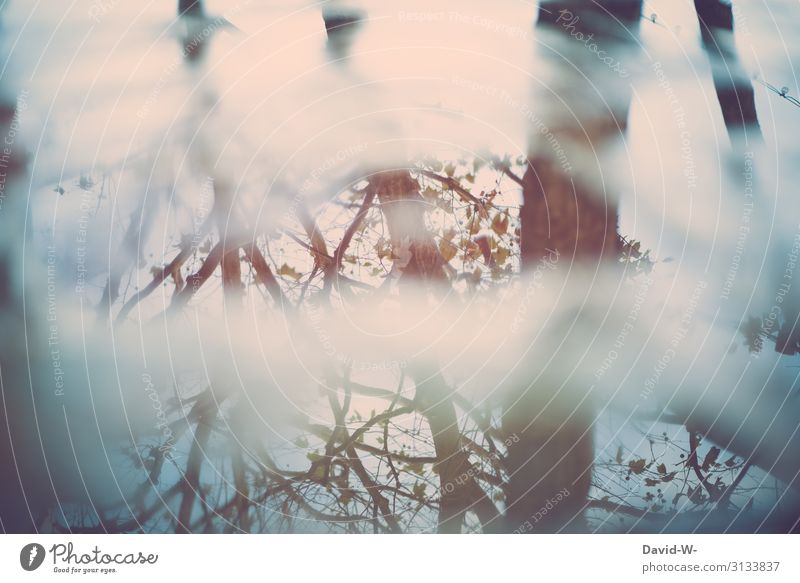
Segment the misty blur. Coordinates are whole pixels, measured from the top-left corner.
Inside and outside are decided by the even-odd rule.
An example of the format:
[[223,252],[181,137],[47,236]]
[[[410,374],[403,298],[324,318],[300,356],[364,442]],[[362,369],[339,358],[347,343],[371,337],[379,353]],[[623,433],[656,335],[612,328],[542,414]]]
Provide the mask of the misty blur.
[[792,188],[798,181],[800,116],[793,36],[800,14],[791,2],[575,0],[427,3],[261,1],[228,2],[87,0],[56,6],[10,1],[1,6],[0,309],[2,528],[8,532],[785,532],[798,530],[800,314],[796,267],[800,253],[800,208]]

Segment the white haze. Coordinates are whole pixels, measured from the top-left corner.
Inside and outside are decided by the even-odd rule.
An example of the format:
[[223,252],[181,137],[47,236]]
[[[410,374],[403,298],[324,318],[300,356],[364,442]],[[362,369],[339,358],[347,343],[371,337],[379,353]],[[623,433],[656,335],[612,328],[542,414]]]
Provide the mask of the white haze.
[[[98,321],[92,305],[129,216],[145,195],[174,211],[197,215],[203,176],[223,177],[234,185],[252,229],[271,228],[285,218],[296,195],[318,208],[356,177],[375,168],[402,165],[419,153],[498,151],[525,154],[533,120],[512,103],[538,102],[559,84],[559,73],[536,60],[532,3],[508,2],[447,4],[443,19],[415,21],[411,14],[431,13],[431,3],[407,2],[401,11],[376,1],[364,4],[369,18],[348,62],[330,64],[319,7],[300,3],[210,3],[209,14],[224,14],[233,25],[216,30],[206,65],[189,71],[182,65],[172,2],[118,3],[93,22],[90,1],[58,6],[13,2],[5,13],[6,45],[13,46],[12,70],[29,94],[21,141],[32,151],[33,211],[37,258],[46,260],[45,243],[52,242],[66,275],[58,281],[57,322],[67,385],[64,402],[70,424],[97,424],[108,442],[159,435],[142,375],[150,375],[161,399],[211,386],[220,400],[249,400],[252,427],[287,440],[286,420],[311,410],[328,373],[342,361],[437,363],[451,384],[477,403],[498,402],[506,390],[536,379],[580,400],[588,393],[598,406],[622,413],[674,411],[686,416],[699,404],[712,416],[724,407],[740,448],[757,445],[769,414],[775,416],[797,385],[796,360],[765,349],[758,357],[748,354],[740,328],[744,319],[769,313],[800,227],[797,197],[800,110],[756,85],[756,100],[766,144],[753,149],[754,204],[743,252],[735,249],[743,222],[744,160],[731,157],[706,61],[691,23],[690,3],[648,2],[668,28],[642,22],[643,57],[630,63],[634,95],[627,142],[599,152],[572,151],[581,179],[622,204],[621,233],[639,240],[659,259],[649,284],[616,271],[596,275],[559,257],[559,273],[545,271],[478,300],[451,295],[361,302],[325,312],[317,322],[290,311],[270,312],[251,295],[242,313],[221,312],[217,294],[172,320],[163,316],[169,289],[153,294],[150,321],[133,320],[113,330]],[[739,2],[739,47],[748,70],[798,93],[792,61],[800,55],[788,32],[799,23],[790,3]],[[114,204],[105,203],[91,224],[88,294],[76,294],[72,272],[81,207],[75,183],[81,173],[115,172]],[[688,161],[670,104],[651,67],[659,60],[693,128]],[[48,304],[45,267],[26,268],[27,301],[32,312]],[[177,239],[181,218],[160,216],[148,244],[156,254]],[[53,390],[45,341],[31,350],[43,391]],[[350,152],[308,188],[301,187],[321,161],[345,151]],[[674,352],[651,392],[644,391],[657,365],[672,348]],[[589,94],[571,94],[566,101],[578,107],[599,107]],[[82,459],[80,430],[61,453]],[[635,325],[620,347],[614,343],[635,308]],[[73,477],[75,495],[92,479],[90,463],[81,482]],[[70,198],[52,192],[56,185],[72,189]],[[686,173],[689,162],[697,180],[689,188]],[[766,403],[755,415],[750,410],[756,401]],[[734,285],[725,285],[735,261]]]

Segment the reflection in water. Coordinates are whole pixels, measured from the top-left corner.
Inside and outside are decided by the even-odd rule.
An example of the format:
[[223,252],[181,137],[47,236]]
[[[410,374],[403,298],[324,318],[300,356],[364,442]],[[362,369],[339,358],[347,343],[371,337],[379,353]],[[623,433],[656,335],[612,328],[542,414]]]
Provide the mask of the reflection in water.
[[5,328],[26,333],[2,339],[2,380],[11,441],[2,441],[1,463],[18,477],[0,506],[4,529],[191,531],[499,532],[792,530],[798,518],[795,487],[800,449],[796,408],[797,305],[794,274],[800,247],[794,197],[797,113],[789,103],[753,88],[750,72],[779,84],[793,79],[792,48],[771,42],[798,19],[787,2],[774,6],[778,22],[749,4],[696,0],[695,7],[639,0],[431,3],[409,0],[400,8],[381,2],[164,2],[151,6],[86,1],[47,11],[16,3],[4,7],[5,55],[1,127],[12,143],[3,157],[0,306]]

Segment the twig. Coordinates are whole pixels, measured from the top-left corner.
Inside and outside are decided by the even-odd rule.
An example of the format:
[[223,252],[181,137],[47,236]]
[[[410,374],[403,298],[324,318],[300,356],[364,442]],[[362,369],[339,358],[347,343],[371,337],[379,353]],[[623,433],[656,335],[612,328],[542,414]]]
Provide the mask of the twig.
[[214,407],[199,416],[194,439],[187,462],[187,467],[183,477],[183,495],[177,520],[176,533],[188,533],[193,508],[196,496],[198,492],[200,472],[203,460],[206,456],[206,449],[210,435],[212,423],[217,413],[218,408]]
[[375,189],[368,189],[354,219],[348,227],[334,253],[332,263],[326,271],[324,289],[329,292],[333,284],[334,277],[338,272],[341,267],[342,261],[354,235],[360,227],[376,196]]
[[278,305],[281,305],[288,303],[281,289],[280,284],[267,263],[265,258],[258,247],[257,242],[253,241],[250,245],[244,247],[245,255],[255,270],[258,281],[263,284]]
[[482,202],[476,197],[460,185],[458,181],[449,177],[440,175],[434,172],[426,170],[420,170],[421,174],[429,178],[439,182],[448,188],[459,194],[463,201],[482,206]]

